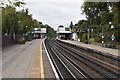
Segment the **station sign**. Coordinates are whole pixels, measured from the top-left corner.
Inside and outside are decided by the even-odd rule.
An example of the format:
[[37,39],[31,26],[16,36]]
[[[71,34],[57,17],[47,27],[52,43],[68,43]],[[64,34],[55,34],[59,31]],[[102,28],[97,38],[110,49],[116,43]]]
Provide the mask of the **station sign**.
[[46,28],[35,28],[34,31],[34,33],[46,33],[47,32]]
[[112,34],[111,38],[113,42],[115,39],[115,34]]

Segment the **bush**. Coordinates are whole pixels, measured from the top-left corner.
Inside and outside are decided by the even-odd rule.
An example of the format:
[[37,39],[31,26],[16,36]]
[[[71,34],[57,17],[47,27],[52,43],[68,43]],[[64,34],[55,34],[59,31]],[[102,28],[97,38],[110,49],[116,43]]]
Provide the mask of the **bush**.
[[115,46],[116,48],[120,49],[120,42],[117,42]]
[[25,39],[28,41],[32,41],[32,39],[33,38],[29,37]]
[[20,44],[25,44],[25,42],[26,42],[24,38],[19,38],[21,39],[18,39],[17,43]]
[[90,42],[87,40],[85,40],[84,43],[87,44]]
[[84,43],[87,39],[87,33],[84,33],[82,36],[82,40]]
[[94,43],[95,41],[95,39],[94,38],[90,38],[90,43]]
[[105,44],[105,47],[108,48],[119,48],[114,44]]

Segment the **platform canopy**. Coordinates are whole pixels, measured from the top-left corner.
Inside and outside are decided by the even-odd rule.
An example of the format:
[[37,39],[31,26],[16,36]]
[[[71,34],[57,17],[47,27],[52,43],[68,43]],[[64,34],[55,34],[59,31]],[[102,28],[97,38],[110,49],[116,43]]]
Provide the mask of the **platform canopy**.
[[59,26],[57,32],[58,34],[65,33],[63,34],[67,33],[71,33],[71,32],[70,28],[60,27]]

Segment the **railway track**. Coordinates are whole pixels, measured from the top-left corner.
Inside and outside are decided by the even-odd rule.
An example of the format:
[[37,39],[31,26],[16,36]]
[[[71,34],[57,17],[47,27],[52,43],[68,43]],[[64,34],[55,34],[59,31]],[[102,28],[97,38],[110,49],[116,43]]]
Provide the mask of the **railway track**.
[[111,67],[111,65],[109,64],[110,67],[108,67],[108,63],[104,62],[101,62],[103,61],[97,59],[94,57],[89,56],[84,53],[79,51],[78,49],[74,49],[74,47],[71,47],[59,42],[55,40],[49,40],[49,39],[45,41],[46,47],[51,57],[53,62],[54,62],[55,68],[57,69],[57,73],[58,72],[61,79],[69,78],[80,79],[88,79],[105,78],[118,78],[119,76],[119,74],[116,70],[118,69]]
[[[62,46],[64,46],[64,48],[67,47],[67,48],[74,53],[75,52],[80,53],[76,55],[83,55],[83,56],[87,58],[85,59],[93,60],[91,61],[104,68],[105,68],[113,73],[117,75],[117,77],[120,77],[120,70],[119,66],[120,62],[120,58],[118,57],[113,57],[108,55],[108,56],[102,54],[96,53],[92,51],[93,52],[86,51],[88,50],[81,51],[81,49],[79,48],[71,48],[71,46],[69,46],[69,49],[68,46],[65,45],[65,44],[62,44],[57,41],[58,44]],[[93,53],[95,55],[90,55]],[[114,63],[116,64],[113,64]]]
[[72,76],[71,71],[70,73],[64,64],[63,64],[59,58],[55,53],[50,47],[51,47],[49,42],[46,42],[45,44],[51,59],[59,75],[59,77],[60,79],[65,78],[74,78],[74,76]]
[[94,56],[94,57],[104,61],[105,62],[106,62],[115,66],[118,68],[120,67],[118,67],[120,60],[120,56],[114,56],[110,54],[106,53],[102,53],[102,52],[90,49],[78,46],[64,42],[63,42],[59,40],[56,40],[61,43],[59,44],[63,43],[65,45],[66,45],[70,47],[74,47],[74,49],[79,50],[81,50],[79,51],[85,53],[90,56]]
[[[79,78],[88,78],[80,72],[78,74],[77,70],[77,68],[76,70],[72,64],[69,63],[71,62],[67,62],[66,64],[65,60],[66,62],[65,58],[55,53],[57,52],[54,50],[53,51],[53,47],[51,43],[52,42],[46,41],[45,45],[46,44],[47,44],[46,47],[50,56],[57,71],[59,75],[59,78],[62,79],[74,79],[72,80],[76,79],[75,80],[78,78],[79,75]],[[74,75],[73,73],[74,71]],[[76,74],[78,75],[75,75]]]

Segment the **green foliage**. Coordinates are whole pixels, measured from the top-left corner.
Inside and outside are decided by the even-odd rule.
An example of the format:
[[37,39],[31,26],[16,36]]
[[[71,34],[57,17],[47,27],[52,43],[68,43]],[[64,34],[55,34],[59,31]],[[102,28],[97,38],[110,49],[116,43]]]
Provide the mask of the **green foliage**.
[[25,4],[24,2],[20,2],[20,1],[13,4],[17,7],[19,7]]
[[16,42],[19,44],[25,44],[26,40],[25,42],[25,39],[21,38]]
[[77,31],[79,28],[79,30],[85,28],[87,25],[87,21],[85,20],[79,20],[78,23]]
[[70,26],[69,26],[72,31],[73,28],[73,22],[71,20]]
[[26,4],[23,2],[17,2],[13,3],[13,5],[3,4],[6,6],[2,7],[2,15],[3,13],[2,18],[2,34],[3,36],[7,34],[7,35],[15,33],[13,34],[18,35],[22,35],[28,32],[30,32],[34,29],[32,28],[39,27],[39,22],[35,19],[33,19],[31,14],[29,14],[29,10],[27,9],[23,9],[18,11],[17,12],[16,7],[22,7],[22,5]]
[[96,42],[95,41],[95,39],[94,38],[90,38],[89,42],[92,43]]
[[101,23],[105,23],[109,22],[109,18],[113,17],[109,15],[109,11],[108,4],[104,2],[92,2],[88,3],[90,2],[85,2],[83,6],[83,9],[82,9],[84,13],[85,13],[88,20],[88,23],[91,24],[99,25]]
[[[2,36],[11,34],[20,35],[24,35],[28,32],[30,32],[28,36],[30,38],[27,38],[31,40],[32,36],[31,32],[32,32],[34,28],[38,28],[39,27],[43,28],[47,28],[47,36],[49,37],[53,37],[55,34],[55,32],[53,28],[52,28],[48,25],[43,25],[42,22],[39,21],[39,22],[35,19],[33,19],[31,14],[29,14],[29,10],[26,8],[27,9],[22,8],[24,9],[18,11],[18,10],[15,9],[23,6],[22,5],[26,4],[24,2],[20,2],[19,0],[19,2],[15,2],[12,4],[11,0],[10,3],[9,1],[10,5],[6,4],[3,3],[2,12],[3,13],[2,18],[3,19],[2,22],[2,33],[3,31],[2,35],[4,35]],[[19,40],[18,43],[24,43],[24,41]]]
[[[101,42],[101,38],[102,34],[105,36],[105,38],[104,39],[106,44],[111,42],[111,36],[114,32],[115,34],[117,44],[119,42],[120,44],[120,2],[110,2],[112,3],[108,2],[110,3],[104,2],[85,2],[83,6],[82,7],[83,13],[86,15],[87,21],[86,23],[88,24],[87,27],[88,25],[90,29],[94,29],[94,33],[93,31],[95,41],[100,42]],[[78,22],[78,28],[83,28],[82,21],[80,22]],[[112,26],[113,24],[115,28],[113,29],[111,29],[111,25],[108,23],[111,22],[112,24]],[[102,29],[103,29],[103,33],[102,33]],[[91,30],[90,33],[91,35]]]
[[87,40],[87,33],[84,33],[82,36],[82,40],[83,42]]
[[56,35],[56,33],[53,28],[46,24],[46,25],[43,26],[47,29],[47,36],[50,37],[55,37]]

